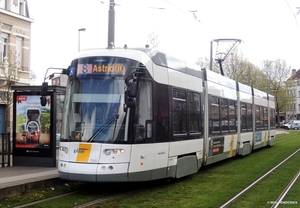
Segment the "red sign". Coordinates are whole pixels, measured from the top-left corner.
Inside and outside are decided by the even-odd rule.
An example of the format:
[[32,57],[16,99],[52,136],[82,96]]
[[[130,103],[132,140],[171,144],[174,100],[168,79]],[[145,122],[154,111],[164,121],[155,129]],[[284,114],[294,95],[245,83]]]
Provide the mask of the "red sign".
[[16,96],[16,101],[18,102],[23,101],[27,101],[27,96]]

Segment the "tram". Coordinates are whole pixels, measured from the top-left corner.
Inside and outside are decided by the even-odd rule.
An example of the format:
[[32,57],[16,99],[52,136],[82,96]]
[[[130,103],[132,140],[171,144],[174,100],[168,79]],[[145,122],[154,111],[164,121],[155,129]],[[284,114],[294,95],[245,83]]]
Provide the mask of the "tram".
[[143,48],[130,49],[126,48],[98,49],[80,51],[67,70],[69,75],[64,104],[64,108],[59,151],[58,170],[60,179],[95,182],[121,182],[146,181],[167,178],[178,178],[197,173],[201,167],[238,155],[248,155],[255,149],[274,145],[275,133],[275,105],[273,96],[235,81],[216,73],[178,59],[155,49]]

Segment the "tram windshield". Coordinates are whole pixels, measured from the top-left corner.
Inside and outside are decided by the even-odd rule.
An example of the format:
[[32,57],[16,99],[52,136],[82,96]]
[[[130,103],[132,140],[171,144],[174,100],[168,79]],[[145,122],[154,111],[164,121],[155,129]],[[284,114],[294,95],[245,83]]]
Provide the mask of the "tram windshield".
[[[75,67],[74,75],[71,77],[66,90],[66,94],[64,106],[61,141],[101,143],[128,143],[125,133],[126,118],[127,114],[124,111],[124,95],[125,79],[130,73],[131,68],[134,68],[137,63],[134,61],[126,59],[116,60],[119,58],[106,58],[107,62],[103,63],[94,63],[92,62],[99,59],[99,57],[88,57],[90,58],[80,59],[71,65]],[[111,68],[118,63],[122,62],[123,68]],[[106,69],[108,65],[110,68]],[[105,60],[103,57],[101,60]]]
[[[83,77],[73,81],[71,89],[69,87],[69,100],[66,100],[64,122],[62,139],[66,139],[70,141],[101,142],[99,143],[111,142],[124,137],[125,114],[123,110],[124,90],[124,80],[116,78],[102,79],[95,79],[95,77]],[[78,90],[71,90],[76,89]]]

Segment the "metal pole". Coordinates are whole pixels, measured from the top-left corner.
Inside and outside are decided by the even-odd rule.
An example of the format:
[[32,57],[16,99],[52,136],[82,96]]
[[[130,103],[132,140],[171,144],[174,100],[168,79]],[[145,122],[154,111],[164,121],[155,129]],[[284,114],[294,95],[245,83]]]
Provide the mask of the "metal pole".
[[80,32],[82,31],[86,31],[86,29],[84,28],[80,28],[82,29],[78,29],[78,53],[80,50]]
[[108,48],[113,47],[115,43],[114,39],[115,33],[115,12],[114,8],[115,4],[114,0],[110,0],[109,10],[108,25]]
[[213,61],[213,56],[212,58],[213,54],[212,56],[213,52],[213,39],[210,44],[210,69],[208,69],[212,71]]
[[78,30],[78,53],[80,50],[80,30]]

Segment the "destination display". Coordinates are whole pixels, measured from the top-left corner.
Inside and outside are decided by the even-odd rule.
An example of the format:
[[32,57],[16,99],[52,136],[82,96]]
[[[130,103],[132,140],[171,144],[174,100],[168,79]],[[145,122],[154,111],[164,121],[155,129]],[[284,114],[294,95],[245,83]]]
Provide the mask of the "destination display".
[[77,75],[84,74],[102,73],[110,73],[121,74],[125,72],[125,70],[126,70],[124,65],[116,63],[116,64],[103,64],[99,65],[97,64],[78,64],[77,67]]

